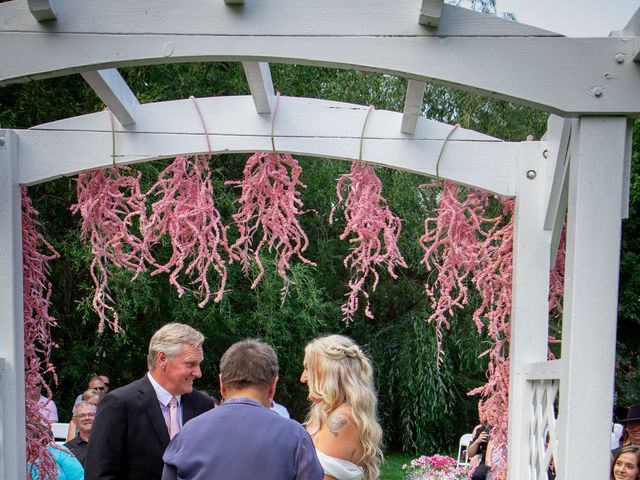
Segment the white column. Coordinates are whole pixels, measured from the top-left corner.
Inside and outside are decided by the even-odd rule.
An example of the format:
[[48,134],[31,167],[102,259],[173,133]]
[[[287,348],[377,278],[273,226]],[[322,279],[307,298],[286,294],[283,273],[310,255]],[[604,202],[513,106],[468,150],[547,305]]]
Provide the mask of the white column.
[[531,386],[523,370],[527,364],[546,361],[547,355],[549,274],[551,232],[544,229],[546,180],[546,166],[541,145],[537,142],[523,142],[521,158],[518,163],[516,177],[517,187],[516,206],[514,214],[514,238],[513,251],[514,257],[510,355],[509,427],[508,444],[509,479],[527,479],[529,474],[528,468],[529,448],[528,436],[531,417]]
[[0,429],[0,477],[6,479],[24,480],[26,474],[24,359],[24,344],[22,278],[21,199],[18,183],[17,146],[17,136],[10,130],[0,130],[0,358],[4,358],[4,370],[0,376],[0,403],[2,422]]
[[569,191],[564,310],[562,334],[562,358],[563,372],[560,384],[559,437],[557,466],[559,479],[609,478],[610,461],[610,438],[614,374],[615,344],[621,226],[622,188],[627,119],[618,117],[582,117],[577,131],[572,133],[572,143],[569,170]]

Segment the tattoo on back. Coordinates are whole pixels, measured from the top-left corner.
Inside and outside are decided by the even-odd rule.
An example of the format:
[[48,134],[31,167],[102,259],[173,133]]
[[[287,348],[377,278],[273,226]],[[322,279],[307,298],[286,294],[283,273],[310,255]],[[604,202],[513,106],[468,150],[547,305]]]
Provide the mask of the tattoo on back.
[[338,437],[339,433],[338,431],[344,427],[348,422],[348,418],[347,414],[341,412],[337,412],[329,416],[327,425],[330,432],[334,437]]

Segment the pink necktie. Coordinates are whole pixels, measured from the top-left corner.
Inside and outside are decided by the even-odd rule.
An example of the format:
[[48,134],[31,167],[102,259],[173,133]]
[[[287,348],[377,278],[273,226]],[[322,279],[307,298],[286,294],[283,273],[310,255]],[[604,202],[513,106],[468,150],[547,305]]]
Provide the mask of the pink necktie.
[[169,426],[168,430],[170,439],[171,439],[177,434],[180,429],[178,418],[177,401],[176,397],[171,397],[169,404]]

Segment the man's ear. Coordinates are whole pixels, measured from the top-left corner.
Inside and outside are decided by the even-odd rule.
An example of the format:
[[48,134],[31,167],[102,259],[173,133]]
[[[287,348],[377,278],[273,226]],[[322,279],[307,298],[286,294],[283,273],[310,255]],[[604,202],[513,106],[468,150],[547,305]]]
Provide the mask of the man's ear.
[[269,399],[273,400],[275,393],[276,389],[276,385],[279,379],[279,377],[276,377],[270,385],[268,391]]
[[221,375],[219,375],[220,393],[222,399],[223,401],[226,397],[227,389],[222,380]]

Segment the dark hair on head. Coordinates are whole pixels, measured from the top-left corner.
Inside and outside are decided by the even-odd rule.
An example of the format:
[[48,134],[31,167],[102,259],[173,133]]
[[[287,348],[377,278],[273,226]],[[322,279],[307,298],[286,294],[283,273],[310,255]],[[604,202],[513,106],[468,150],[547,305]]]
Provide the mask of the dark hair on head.
[[268,387],[277,377],[279,369],[277,355],[271,346],[259,340],[247,339],[234,344],[223,354],[220,364],[220,376],[223,383],[227,388],[235,389],[250,386]]
[[[612,458],[610,472],[610,476],[612,480],[614,477],[614,467],[619,457],[623,454],[628,453],[632,453],[635,457],[636,465],[640,471],[640,446],[636,445],[627,445],[620,448]],[[635,477],[636,479],[640,478],[640,475]]]

